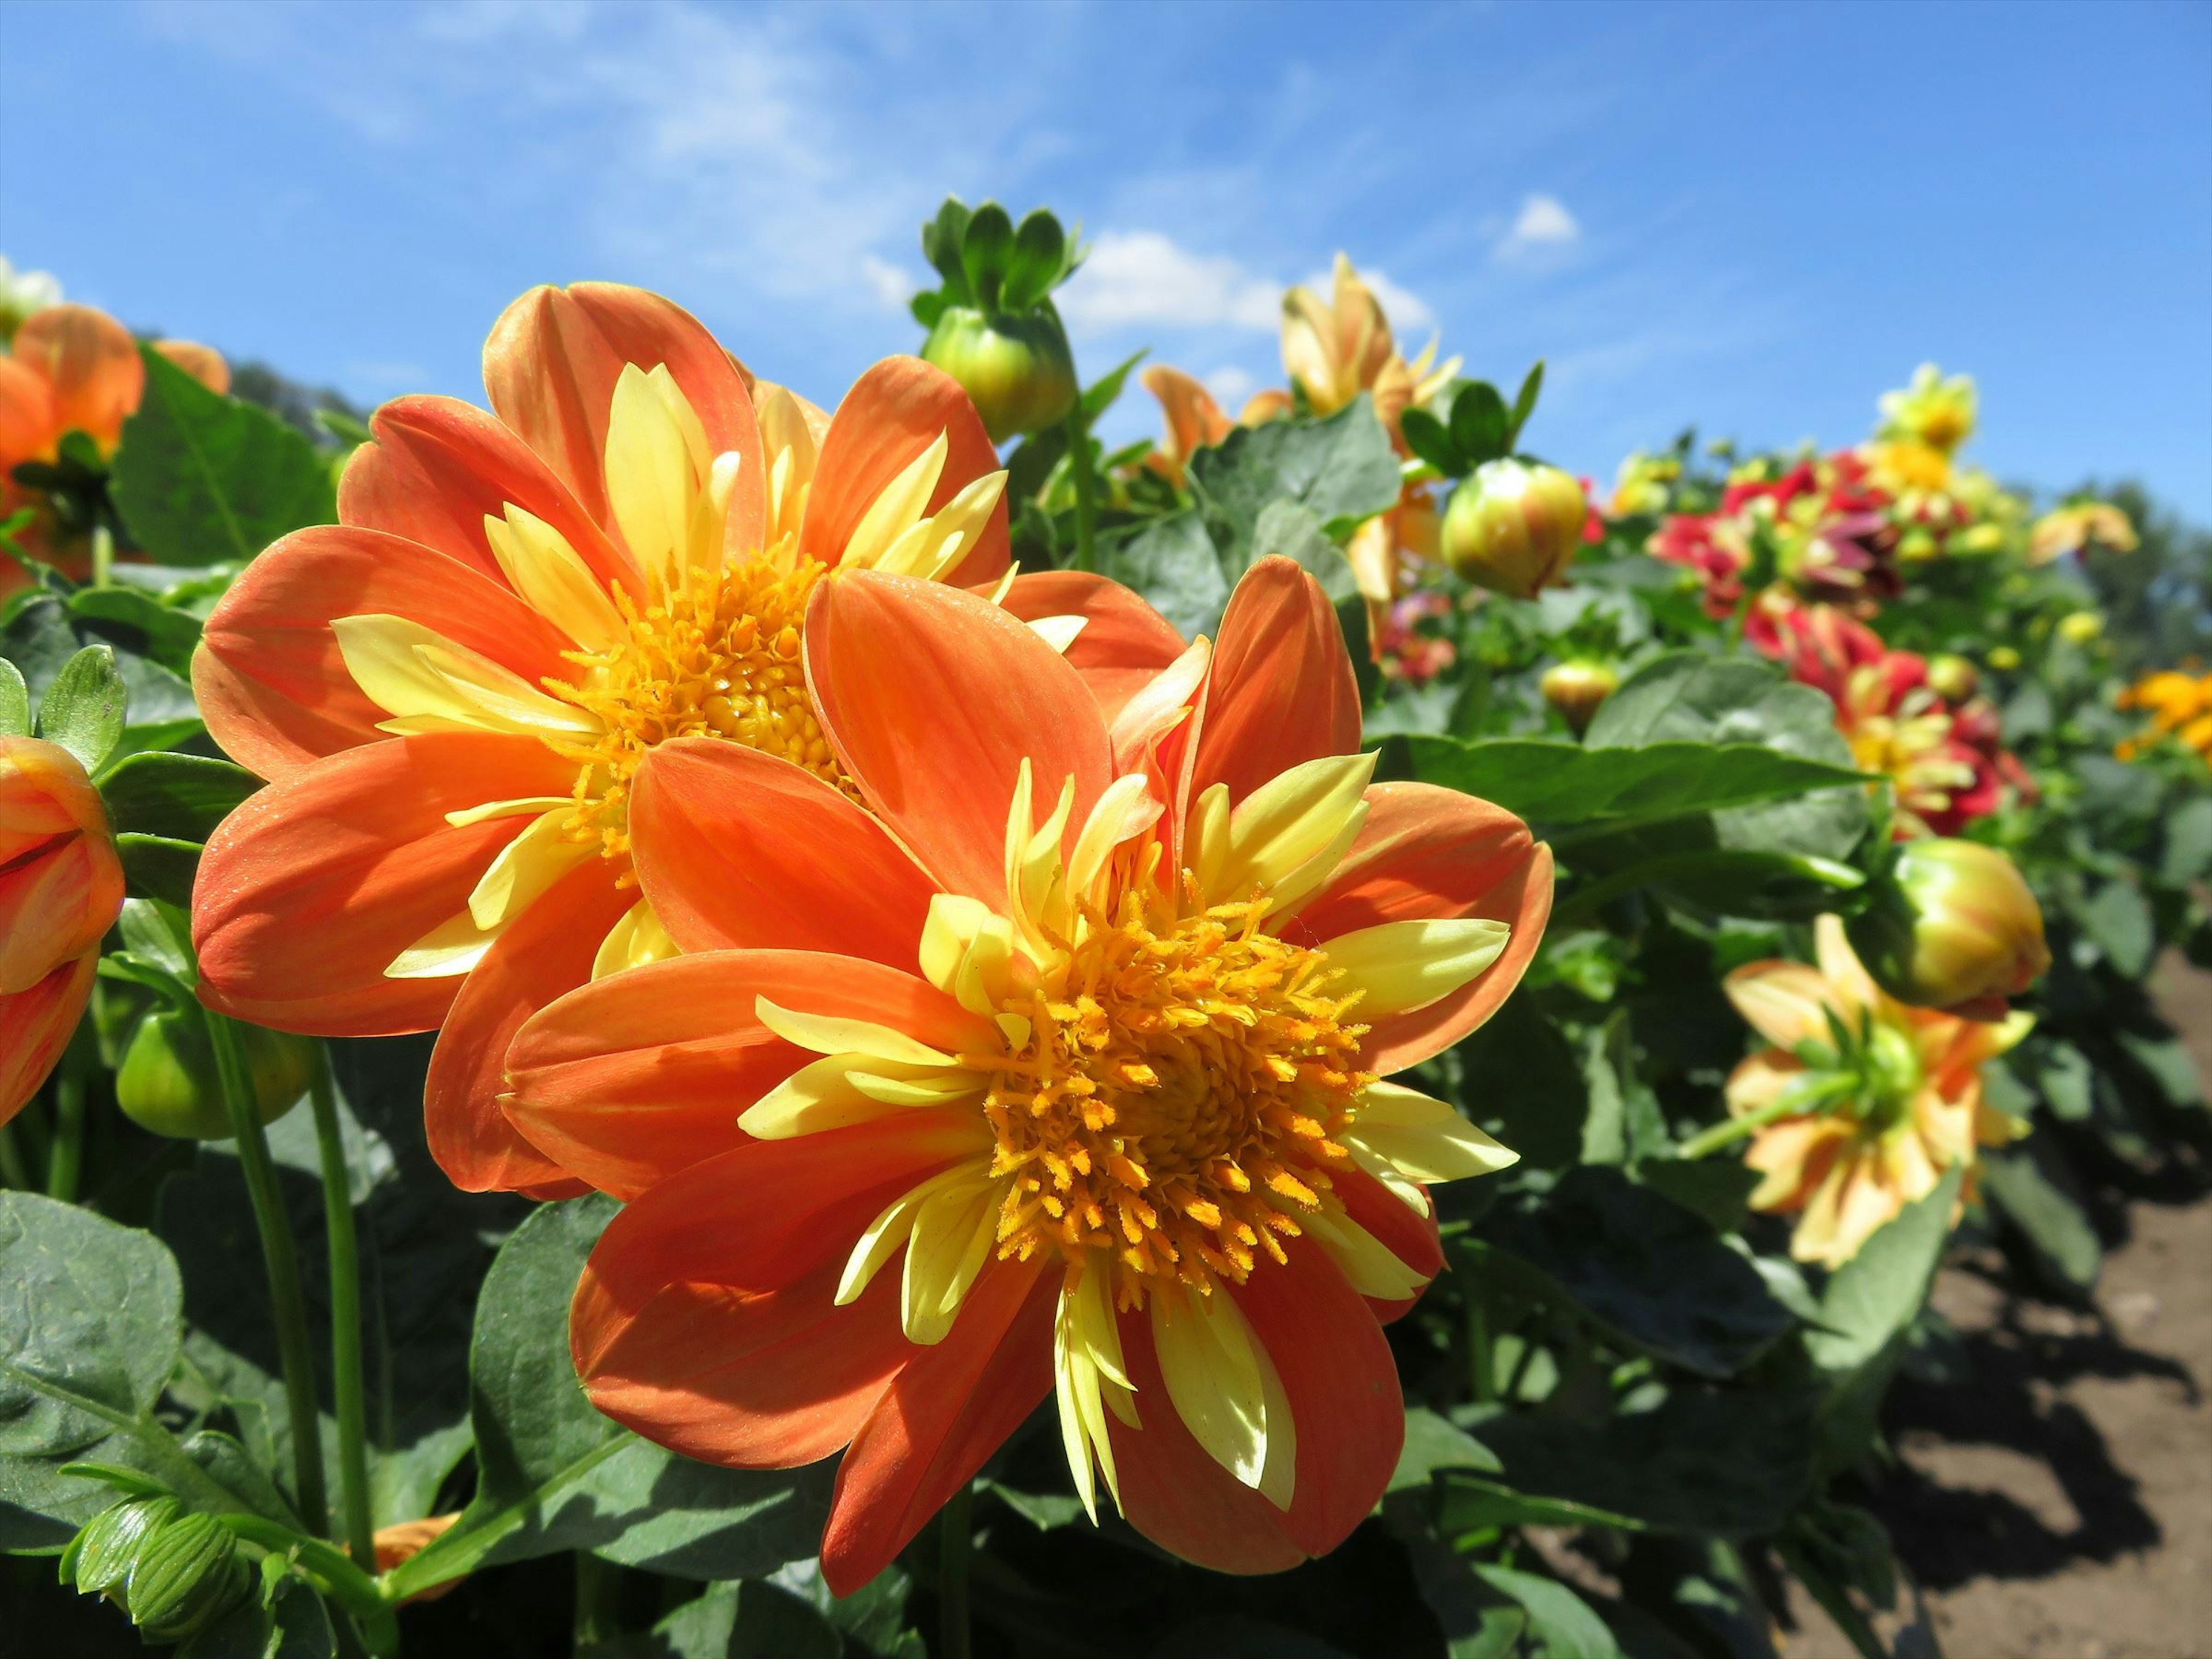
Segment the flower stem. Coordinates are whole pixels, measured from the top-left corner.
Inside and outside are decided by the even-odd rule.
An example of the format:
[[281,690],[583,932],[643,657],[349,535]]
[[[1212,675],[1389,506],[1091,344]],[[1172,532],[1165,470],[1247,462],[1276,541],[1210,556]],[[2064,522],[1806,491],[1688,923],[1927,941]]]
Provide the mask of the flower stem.
[[310,1531],[320,1535],[327,1528],[328,1517],[310,1335],[294,1242],[255,1100],[250,1067],[235,1027],[225,1016],[203,1009],[254,1215],[267,1276],[293,1444],[295,1495],[300,1513]]
[[584,1550],[574,1554],[575,1604],[572,1638],[573,1652],[580,1657],[616,1638],[619,1628],[617,1613],[618,1569]]
[[336,1107],[327,1047],[318,1042],[310,1088],[323,1184],[331,1309],[331,1359],[339,1448],[343,1535],[355,1565],[373,1576],[376,1570],[368,1474],[357,1242],[344,1152]]
[[1069,460],[1076,497],[1076,544],[1074,568],[1086,572],[1096,568],[1096,487],[1087,420],[1079,395],[1066,416],[1066,429]]
[[972,1484],[963,1482],[941,1509],[938,1519],[938,1584],[940,1622],[939,1659],[971,1659],[972,1650],[969,1601],[969,1570],[972,1545]]
[[55,1074],[55,1121],[49,1152],[46,1192],[49,1196],[64,1202],[76,1202],[80,1189],[83,1146],[87,1126],[88,1086],[84,1028],[82,1024],[73,1036]]
[[1676,1156],[1685,1161],[1701,1158],[1748,1135],[1778,1119],[1806,1111],[1808,1104],[1803,1094],[1786,1090],[1781,1096],[1751,1112],[1714,1124],[1680,1146]]
[[114,540],[112,532],[106,522],[95,522],[91,532],[91,585],[95,587],[104,587],[112,585],[114,557]]

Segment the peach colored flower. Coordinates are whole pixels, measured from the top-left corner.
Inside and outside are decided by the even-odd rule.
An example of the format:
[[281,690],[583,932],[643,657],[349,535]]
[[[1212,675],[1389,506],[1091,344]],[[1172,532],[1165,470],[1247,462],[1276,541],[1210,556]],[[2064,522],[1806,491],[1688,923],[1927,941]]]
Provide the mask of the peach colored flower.
[[88,1000],[102,938],[119,913],[125,889],[100,798],[75,757],[57,744],[27,737],[0,735],[0,1124],[10,1120],[36,1091],[61,1055]]
[[1180,488],[1189,459],[1198,448],[1219,444],[1235,427],[1203,385],[1183,372],[1163,364],[1148,367],[1142,374],[1142,382],[1161,403],[1166,422],[1165,438],[1146,459],[1146,465]]
[[1993,1024],[1903,1005],[1880,990],[1853,953],[1838,917],[1823,915],[1815,925],[1817,967],[1777,959],[1747,964],[1729,975],[1724,988],[1740,1014],[1772,1046],[1743,1060],[1728,1080],[1725,1097],[1735,1119],[1756,1121],[1745,1162],[1765,1177],[1750,1197],[1754,1209],[1799,1214],[1792,1241],[1793,1256],[1833,1268],[1850,1259],[1877,1228],[1932,1190],[1952,1167],[1964,1165],[1961,1203],[1972,1195],[1978,1147],[2002,1145],[2026,1133],[2026,1127],[1984,1103],[1981,1066],[2014,1045],[2033,1024],[2025,1012]]
[[826,733],[866,805],[732,745],[670,744],[642,769],[641,878],[684,954],[584,987],[526,1025],[509,1056],[515,1120],[595,1184],[632,1200],[601,1239],[578,1291],[570,1325],[578,1370],[603,1412],[685,1455],[739,1467],[796,1467],[845,1449],[822,1558],[841,1594],[870,1579],[1042,1401],[1054,1398],[1072,1473],[1095,1513],[1100,1482],[1133,1523],[1164,1547],[1224,1571],[1273,1571],[1334,1547],[1371,1510],[1399,1455],[1404,1413],[1382,1329],[1442,1265],[1425,1185],[1510,1161],[1451,1108],[1383,1079],[1457,1042],[1504,1000],[1537,945],[1550,905],[1551,859],[1516,817],[1469,797],[1420,784],[1370,785],[1352,672],[1327,598],[1295,564],[1273,558],[1245,576],[1211,649],[1197,644],[1109,724],[1048,647],[971,595],[860,571],[815,598],[806,661]]
[[210,839],[195,896],[193,927],[209,1005],[280,1030],[367,1035],[442,1028],[425,1097],[430,1146],[458,1185],[549,1193],[578,1190],[557,1164],[517,1133],[495,1103],[507,1038],[531,1012],[585,980],[674,948],[635,887],[629,804],[638,763],[658,742],[712,736],[854,795],[818,724],[800,666],[807,598],[833,568],[870,567],[982,585],[1018,614],[1051,629],[1109,700],[1135,690],[1182,642],[1133,594],[1079,572],[1009,580],[1002,471],[977,416],[951,378],[913,357],[886,360],[862,376],[827,423],[791,393],[749,379],[700,324],[667,301],[632,288],[536,289],[500,318],[484,350],[492,415],[447,398],[407,397],[384,406],[341,480],[338,524],[297,532],[254,561],[207,620],[192,678],[210,732],[230,755],[271,781]]

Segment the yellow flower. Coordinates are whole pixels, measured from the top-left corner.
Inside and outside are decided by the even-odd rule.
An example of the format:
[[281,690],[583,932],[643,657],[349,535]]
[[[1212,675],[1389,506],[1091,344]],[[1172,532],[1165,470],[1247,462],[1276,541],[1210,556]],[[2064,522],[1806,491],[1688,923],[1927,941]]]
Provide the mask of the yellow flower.
[[2096,544],[2112,553],[2128,554],[2139,546],[2139,537],[2124,511],[2106,502],[2076,501],[2057,507],[2037,520],[2030,534],[2028,563],[2039,566]]
[[1285,369],[1314,411],[1323,416],[1349,404],[1363,390],[1372,393],[1378,416],[1396,440],[1398,417],[1407,407],[1431,397],[1457,373],[1461,359],[1434,364],[1434,342],[1410,363],[1400,356],[1382,304],[1361,280],[1345,255],[1337,254],[1329,302],[1302,285],[1284,295],[1281,347]]
[[1672,455],[1653,456],[1638,451],[1625,459],[1619,468],[1614,489],[1606,509],[1609,516],[1619,517],[1638,514],[1657,514],[1665,510],[1668,497],[1668,485],[1680,477],[1680,459]]
[[1724,988],[1740,1013],[1771,1045],[1737,1066],[1725,1093],[1735,1125],[1752,1135],[1745,1162],[1765,1177],[1749,1200],[1756,1210],[1798,1213],[1790,1250],[1796,1258],[1834,1268],[1850,1260],[1878,1228],[1936,1188],[1949,1169],[1964,1166],[1960,1202],[1972,1196],[1979,1146],[2002,1145],[2025,1133],[2025,1126],[1988,1106],[1984,1098],[1980,1067],[2018,1042],[2033,1024],[2023,1012],[1994,1024],[1907,1006],[1880,990],[1852,951],[1838,917],[1823,915],[1815,925],[1817,966],[1778,960],[1752,963],[1729,975]]
[[1883,420],[1878,434],[1884,439],[1910,441],[1948,456],[1972,434],[1977,421],[1978,402],[1974,381],[1966,374],[1943,378],[1934,363],[1920,364],[1907,388],[1883,393],[1877,403]]
[[2173,670],[2153,672],[2119,696],[2118,707],[2150,713],[2152,721],[2148,732],[2122,742],[2115,750],[2121,759],[2131,758],[2160,738],[2170,734],[2212,763],[2212,673],[2195,675]]

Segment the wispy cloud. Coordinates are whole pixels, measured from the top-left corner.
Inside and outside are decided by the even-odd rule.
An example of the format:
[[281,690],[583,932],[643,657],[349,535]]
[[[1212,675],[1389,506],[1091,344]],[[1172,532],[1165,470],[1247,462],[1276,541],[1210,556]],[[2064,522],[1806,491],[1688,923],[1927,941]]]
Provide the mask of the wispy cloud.
[[1073,329],[1089,335],[1127,326],[1210,327],[1271,330],[1277,326],[1282,289],[1279,283],[1252,273],[1233,258],[1196,254],[1158,231],[1105,231],[1093,242],[1086,262],[1064,289],[1060,307]]
[[1535,192],[1526,197],[1510,228],[1497,245],[1493,254],[1502,263],[1527,263],[1556,257],[1581,241],[1583,228],[1575,216],[1554,196]]

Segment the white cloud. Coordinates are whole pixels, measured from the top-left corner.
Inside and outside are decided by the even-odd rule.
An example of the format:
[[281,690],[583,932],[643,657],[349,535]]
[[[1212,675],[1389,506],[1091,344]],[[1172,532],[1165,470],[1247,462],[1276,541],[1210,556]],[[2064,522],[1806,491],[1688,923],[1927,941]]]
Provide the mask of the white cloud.
[[873,253],[864,253],[860,261],[861,272],[872,292],[886,308],[903,312],[921,283],[905,270]]
[[1258,382],[1255,375],[1243,368],[1231,365],[1217,368],[1203,376],[1203,384],[1224,409],[1234,414],[1257,387]]
[[1495,258],[1504,262],[1524,261],[1563,251],[1580,240],[1582,230],[1577,220],[1557,198],[1538,192],[1526,197],[1513,224],[1496,246]]
[[1249,271],[1232,258],[1195,254],[1159,232],[1103,232],[1092,246],[1086,262],[1060,295],[1059,303],[1073,328],[1091,334],[1131,325],[1182,327],[1229,326],[1272,331],[1278,325],[1282,285]]

